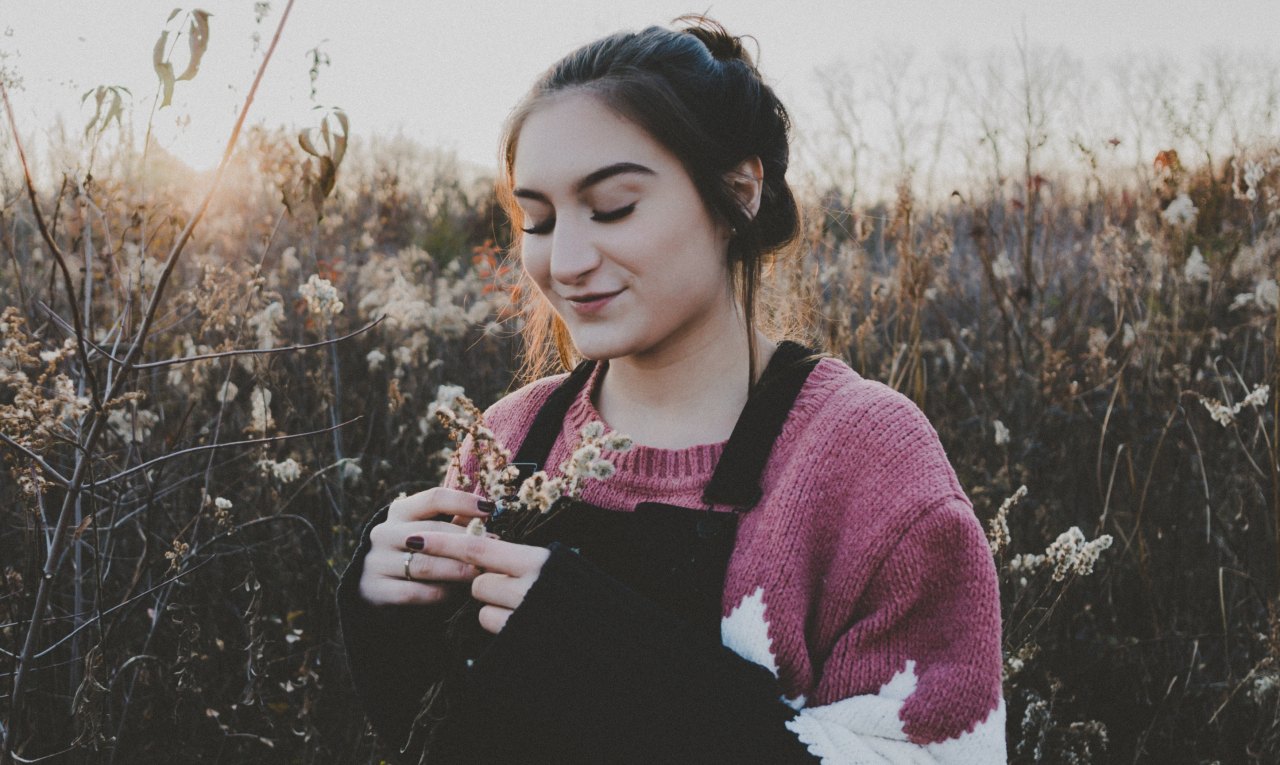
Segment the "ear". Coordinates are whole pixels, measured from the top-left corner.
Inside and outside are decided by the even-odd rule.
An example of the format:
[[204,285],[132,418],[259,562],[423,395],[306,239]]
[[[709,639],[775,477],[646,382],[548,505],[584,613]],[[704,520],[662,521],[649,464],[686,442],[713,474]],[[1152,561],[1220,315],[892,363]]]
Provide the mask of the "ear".
[[741,206],[749,218],[754,218],[758,212],[760,204],[763,185],[763,167],[759,156],[752,155],[746,159],[735,168],[725,174],[725,178],[731,185],[739,200]]

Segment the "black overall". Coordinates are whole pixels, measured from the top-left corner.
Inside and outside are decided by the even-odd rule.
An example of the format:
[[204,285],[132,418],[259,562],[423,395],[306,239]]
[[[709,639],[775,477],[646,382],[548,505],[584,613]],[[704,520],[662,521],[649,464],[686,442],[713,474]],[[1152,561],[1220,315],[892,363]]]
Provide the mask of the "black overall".
[[[681,618],[719,635],[726,567],[734,546],[739,516],[753,508],[761,496],[760,479],[775,439],[817,359],[812,351],[791,341],[780,342],[759,380],[756,391],[743,408],[702,497],[706,508],[694,509],[653,502],[641,502],[629,513],[578,502],[558,514],[523,541],[544,546],[556,541],[573,549],[597,566]],[[592,373],[595,362],[585,361],[556,389],[540,409],[512,462],[521,468],[521,479],[539,469],[547,469],[546,459],[562,428],[564,417]],[[710,510],[712,505],[731,506],[732,512]]]
[[[780,342],[737,421],[703,495],[704,508],[684,508],[661,503],[641,503],[630,513],[574,501],[520,541],[552,548],[566,548],[687,625],[693,640],[719,646],[724,580],[740,517],[760,500],[760,478],[791,407],[817,361],[813,352],[796,343]],[[416,735],[428,738],[429,762],[523,762],[632,761],[571,755],[540,733],[546,726],[533,723],[521,728],[522,719],[536,716],[502,708],[506,678],[492,683],[483,678],[524,676],[521,681],[547,687],[557,679],[533,656],[512,668],[496,669],[490,646],[503,641],[510,629],[494,637],[480,629],[473,615],[455,623],[466,634],[452,645],[466,645],[472,660],[451,659],[453,681],[463,694],[448,706],[443,719]],[[547,458],[563,427],[564,416],[594,370],[591,361],[577,366],[541,407],[512,462],[521,467],[522,476],[547,467]],[[486,710],[495,710],[495,724],[475,725]],[[712,505],[726,505],[733,510],[712,510]]]

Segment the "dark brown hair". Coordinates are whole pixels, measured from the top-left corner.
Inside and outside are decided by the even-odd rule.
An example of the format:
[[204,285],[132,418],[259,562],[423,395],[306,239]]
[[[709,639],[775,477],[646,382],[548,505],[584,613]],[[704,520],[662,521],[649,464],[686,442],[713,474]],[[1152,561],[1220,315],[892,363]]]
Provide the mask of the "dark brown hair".
[[[545,72],[507,118],[500,150],[501,173],[497,196],[518,232],[524,216],[513,195],[514,167],[520,131],[529,116],[550,98],[568,91],[586,92],[641,129],[678,158],[711,214],[734,229],[727,251],[737,296],[747,320],[751,379],[755,380],[755,335],[757,290],[765,263],[798,240],[801,214],[784,176],[788,166],[791,123],[786,109],[763,79],[739,37],[732,36],[718,23],[701,15],[686,15],[673,20],[685,27],[675,30],[652,26],[638,32],[619,32],[583,46],[564,57]],[[522,290],[525,347],[521,378],[531,379],[572,366],[578,360],[566,327],[533,286],[526,283]],[[750,218],[725,175],[751,156],[760,157],[764,175],[759,211]],[[517,233],[510,254],[518,259],[521,240]]]

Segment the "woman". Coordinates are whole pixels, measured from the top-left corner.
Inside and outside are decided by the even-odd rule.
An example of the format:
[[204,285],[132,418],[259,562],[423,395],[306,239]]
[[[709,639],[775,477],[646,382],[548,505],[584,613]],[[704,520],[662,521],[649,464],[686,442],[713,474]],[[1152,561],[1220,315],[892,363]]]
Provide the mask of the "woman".
[[[522,232],[515,242],[536,303],[525,326],[532,370],[556,348],[562,360],[585,359],[571,373],[540,378],[491,406],[485,421],[521,462],[552,470],[566,458],[582,425],[598,420],[634,439],[635,448],[616,457],[616,475],[582,489],[583,505],[564,510],[543,546],[466,535],[462,525],[495,510],[492,503],[459,489],[458,470],[451,470],[444,486],[397,500],[372,520],[338,594],[353,676],[376,730],[410,751],[420,749],[427,729],[431,762],[1004,762],[998,589],[984,535],[931,427],[910,400],[792,342],[773,342],[755,327],[755,292],[765,260],[796,240],[798,209],[784,178],[788,159],[788,115],[735,37],[704,17],[682,17],[691,27],[615,34],[573,52],[546,72],[509,119],[503,151],[505,207]],[[444,621],[468,595],[480,603],[477,631],[492,636],[463,662],[445,649]],[[455,677],[460,687],[444,714],[419,716],[425,691],[443,676]]]

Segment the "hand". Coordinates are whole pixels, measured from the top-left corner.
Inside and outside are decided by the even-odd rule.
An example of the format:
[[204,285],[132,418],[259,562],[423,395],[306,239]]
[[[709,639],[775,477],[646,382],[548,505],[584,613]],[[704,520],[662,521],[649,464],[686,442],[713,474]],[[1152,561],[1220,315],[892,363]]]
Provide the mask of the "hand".
[[485,571],[472,579],[471,595],[483,604],[478,616],[480,625],[489,632],[496,634],[502,630],[511,614],[523,601],[532,584],[537,580],[551,552],[543,547],[507,542],[492,538],[467,535],[431,533],[423,535],[424,551],[433,557],[453,560],[456,565],[470,569],[478,568]]
[[[419,538],[427,531],[432,536],[466,536],[464,526],[473,517],[485,518],[493,508],[488,502],[471,493],[438,487],[397,499],[391,503],[386,520],[370,531],[371,548],[365,558],[358,592],[368,602],[375,605],[408,604],[436,604],[462,593],[461,584],[470,582],[479,572],[475,566],[450,558],[442,558],[417,550],[409,559],[409,570],[413,580],[405,579],[405,554],[411,551],[407,544],[410,537]],[[434,520],[443,515],[454,515],[454,521]]]

